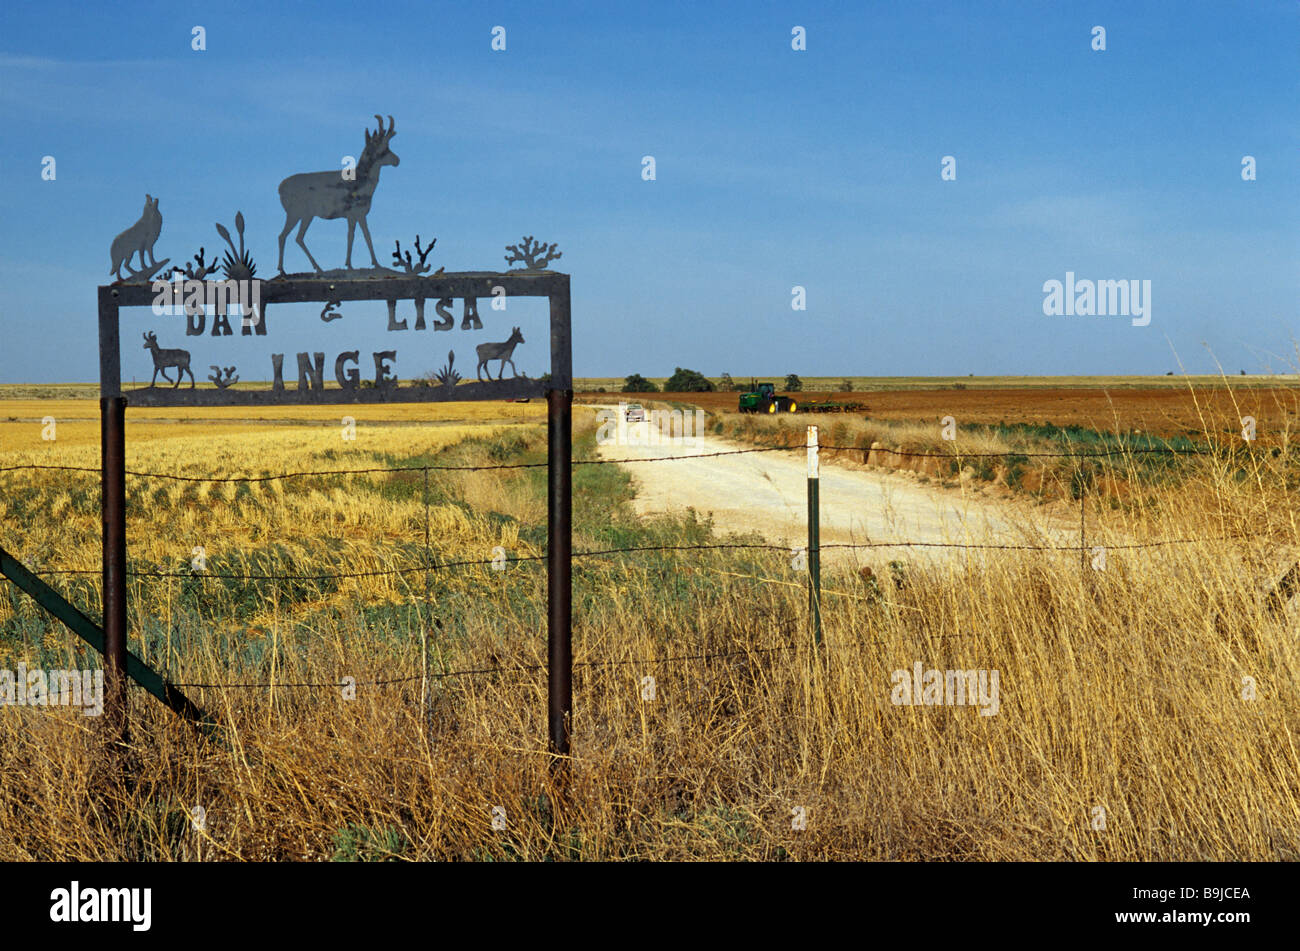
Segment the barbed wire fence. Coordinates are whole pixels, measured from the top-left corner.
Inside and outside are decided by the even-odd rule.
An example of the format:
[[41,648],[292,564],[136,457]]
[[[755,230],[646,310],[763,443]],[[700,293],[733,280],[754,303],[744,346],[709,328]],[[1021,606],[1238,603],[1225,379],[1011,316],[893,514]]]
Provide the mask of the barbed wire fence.
[[[417,473],[422,475],[423,529],[422,562],[393,568],[311,573],[187,570],[128,569],[127,577],[161,579],[228,580],[251,582],[324,582],[377,577],[424,574],[424,609],[421,630],[421,673],[404,676],[378,676],[370,680],[352,680],[352,687],[384,687],[421,682],[421,705],[427,705],[430,682],[458,678],[545,671],[545,663],[499,665],[433,672],[429,670],[429,632],[433,623],[432,573],[467,567],[502,568],[501,558],[438,560],[433,555],[429,477],[432,472],[473,472],[545,469],[547,461],[469,465],[433,464],[294,471],[252,475],[194,476],[177,473],[127,470],[126,475],[135,479],[214,484],[244,484],[328,477]],[[874,454],[945,460],[958,466],[969,460],[1090,459],[1152,455],[1179,457],[1211,455],[1221,447],[1123,447],[1095,450],[1068,449],[985,452],[944,452],[820,444],[815,450],[863,454],[864,461]],[[1087,483],[1080,483],[1081,519],[1078,545],[1062,545],[914,540],[891,540],[816,544],[815,553],[832,550],[913,549],[1063,553],[1079,553],[1082,570],[1086,572],[1088,547],[1082,517]],[[572,552],[573,559],[611,558],[628,554],[727,551],[775,551],[789,555],[802,549],[757,541],[625,546]],[[744,646],[736,649],[664,657],[575,661],[574,668],[637,666],[643,668],[724,658],[798,651],[797,643],[774,647]],[[739,455],[808,451],[809,445],[771,445],[681,455],[571,460],[574,466],[649,464]],[[253,689],[339,690],[345,681],[182,682],[168,681],[172,687],[202,690]],[[1105,545],[1107,550],[1140,550],[1256,537],[1256,532],[1194,536]],[[101,475],[98,467],[30,463],[0,466],[0,474],[23,472],[62,472]],[[62,568],[29,565],[34,574],[49,576],[99,575],[101,568]],[[544,554],[506,556],[505,565],[546,561]],[[742,575],[760,581],[805,586],[780,579]],[[820,609],[820,583],[814,597],[811,578],[808,585],[814,606]],[[928,637],[946,639],[957,635],[941,634]],[[832,591],[831,596],[855,595]],[[833,649],[819,643],[819,651]]]

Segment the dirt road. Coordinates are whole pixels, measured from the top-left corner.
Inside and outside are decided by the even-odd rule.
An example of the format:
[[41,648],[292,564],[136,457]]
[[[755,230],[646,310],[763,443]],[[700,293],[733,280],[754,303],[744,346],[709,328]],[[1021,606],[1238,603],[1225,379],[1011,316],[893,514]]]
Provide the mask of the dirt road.
[[[692,508],[701,515],[710,514],[720,533],[757,531],[772,542],[795,546],[807,544],[807,462],[804,450],[692,458],[709,453],[750,447],[703,435],[686,444],[641,445],[611,444],[598,447],[602,458],[635,459],[674,457],[682,461],[631,463],[625,466],[634,479],[638,514],[664,513]],[[820,470],[821,544],[908,541],[919,542],[1077,544],[1077,535],[1026,505],[993,499],[972,489],[942,489],[923,484],[906,475],[837,467],[823,461]],[[940,559],[969,556],[959,549],[892,546],[868,549],[826,551],[822,562],[878,565],[893,558]]]

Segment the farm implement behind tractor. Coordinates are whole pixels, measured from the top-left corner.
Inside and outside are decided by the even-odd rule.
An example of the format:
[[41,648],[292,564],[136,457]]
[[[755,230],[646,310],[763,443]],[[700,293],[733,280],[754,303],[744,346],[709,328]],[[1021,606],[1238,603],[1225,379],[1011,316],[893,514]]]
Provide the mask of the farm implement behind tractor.
[[845,413],[866,411],[868,407],[866,403],[854,401],[831,401],[807,401],[799,405],[799,411],[805,413]]

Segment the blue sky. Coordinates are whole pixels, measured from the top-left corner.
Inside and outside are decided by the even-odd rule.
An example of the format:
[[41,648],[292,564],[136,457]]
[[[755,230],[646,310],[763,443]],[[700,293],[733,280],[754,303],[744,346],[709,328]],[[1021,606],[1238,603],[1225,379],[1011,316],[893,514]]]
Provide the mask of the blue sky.
[[[342,155],[358,155],[375,112],[396,117],[399,167],[384,169],[368,220],[381,263],[388,264],[394,239],[437,236],[432,262],[453,271],[504,267],[504,247],[526,233],[559,243],[572,278],[575,375],[669,374],[678,364],[714,374],[1091,374],[1188,372],[1297,370],[1300,213],[1300,5],[1294,2],[789,4],[390,3],[6,5],[0,11],[0,280],[0,382],[96,379],[95,286],[108,282],[110,241],[139,217],[146,192],[159,197],[164,226],[156,251],[178,263],[221,244],[213,226],[243,212],[260,277],[273,276],[282,213],[276,186],[291,173],[339,168]],[[239,363],[255,379],[268,351],[397,349],[403,378],[442,364],[456,334],[386,335],[382,304],[352,314],[327,326],[306,311],[271,310],[269,341],[213,341],[194,363]],[[1151,280],[1151,324],[1136,328],[1128,318],[1044,316],[1043,283],[1077,278]],[[346,225],[316,220],[306,238],[324,267],[343,264]],[[508,322],[542,330],[541,310],[521,305]],[[520,370],[541,373],[544,348],[523,346]],[[148,355],[126,352],[125,376],[149,369]],[[941,181],[942,156],[957,158],[957,180]],[[807,28],[807,50],[791,50],[792,26]],[[806,287],[807,310],[791,310],[792,286]],[[657,180],[642,181],[642,155],[655,156]],[[506,27],[506,51],[490,50],[493,26]],[[192,26],[205,27],[207,51],[191,50]],[[1255,156],[1258,180],[1241,180],[1244,155]],[[1093,26],[1106,27],[1106,51],[1091,50]],[[41,180],[43,156],[56,157],[57,179]],[[290,238],[287,269],[308,268]],[[353,263],[368,259],[359,232]]]

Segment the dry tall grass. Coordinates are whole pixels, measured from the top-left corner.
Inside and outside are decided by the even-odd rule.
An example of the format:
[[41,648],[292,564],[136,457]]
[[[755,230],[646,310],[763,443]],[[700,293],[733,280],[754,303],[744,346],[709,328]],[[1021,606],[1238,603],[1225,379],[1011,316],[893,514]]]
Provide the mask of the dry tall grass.
[[[0,708],[0,859],[616,858],[620,859],[1300,859],[1300,775],[1296,627],[1289,615],[1270,612],[1260,590],[1300,543],[1287,486],[1296,465],[1289,455],[1237,454],[1198,460],[1178,486],[1089,504],[1089,543],[1108,547],[1105,571],[1093,571],[1074,553],[975,553],[942,566],[899,565],[889,575],[827,577],[823,646],[811,646],[802,580],[781,553],[651,553],[579,560],[575,565],[575,746],[567,788],[552,787],[545,748],[545,573],[539,562],[311,582],[136,578],[131,593],[132,646],[183,684],[264,683],[271,687],[187,687],[226,726],[226,744],[207,744],[141,693],[133,697],[133,784],[121,787],[104,775],[96,722],[66,709]],[[206,544],[209,572],[315,573],[388,570],[423,559],[426,508],[420,472],[220,486],[129,481],[132,567],[183,569],[195,544]],[[341,444],[336,432],[285,430],[245,441],[161,440],[138,447],[130,468],[229,473],[348,467],[365,464],[485,463],[544,459],[543,431],[442,430],[387,429],[371,443]],[[545,544],[542,469],[474,476],[432,472],[428,524],[435,558],[447,561],[542,553]],[[37,474],[3,477],[2,544],[49,567],[97,565],[98,493],[93,480]],[[576,469],[576,549],[708,540],[708,524],[633,518],[625,479],[611,466]],[[999,671],[1000,712],[987,717],[971,706],[901,706],[891,703],[891,673],[923,667]],[[9,588],[0,605],[0,652],[52,668],[91,663],[74,638]],[[99,610],[96,578],[55,582],[94,615]],[[1198,537],[1191,545],[1126,550],[1125,543]],[[192,806],[206,810],[205,831],[187,821]],[[352,700],[335,685],[349,675],[359,682]],[[591,420],[584,419],[577,444],[590,449]],[[792,828],[795,807],[805,809],[807,829]]]

